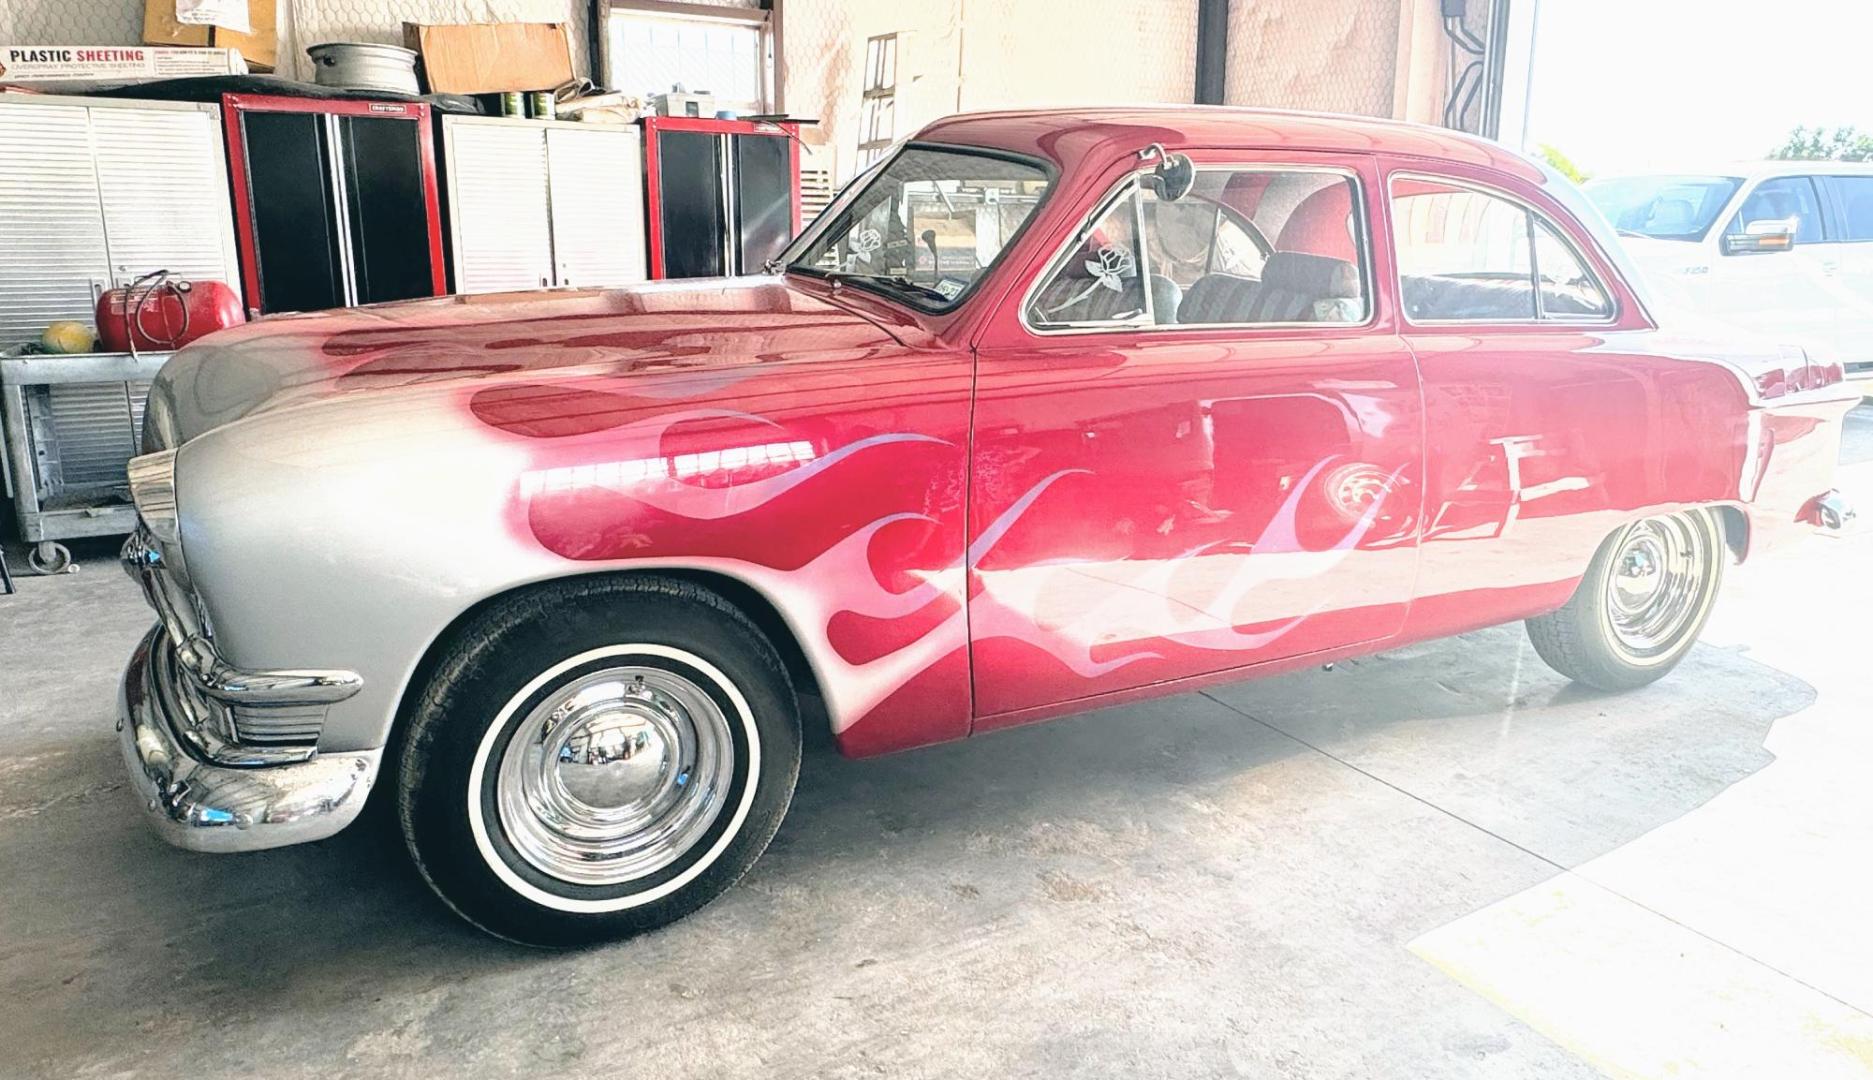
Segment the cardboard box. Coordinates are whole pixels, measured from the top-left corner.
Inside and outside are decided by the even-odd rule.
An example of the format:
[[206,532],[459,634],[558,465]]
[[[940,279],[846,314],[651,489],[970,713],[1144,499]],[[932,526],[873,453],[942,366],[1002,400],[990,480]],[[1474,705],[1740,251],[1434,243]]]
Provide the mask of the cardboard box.
[[248,68],[239,52],[231,49],[164,48],[145,46],[97,46],[56,45],[50,46],[8,46],[0,49],[0,83],[74,83],[125,82],[209,75],[247,74]]
[[277,67],[278,43],[276,25],[277,15],[276,0],[248,0],[251,33],[245,34],[216,26],[182,23],[176,20],[175,0],[145,0],[142,40],[147,44],[160,46],[209,47],[239,50],[251,69],[271,72]]
[[405,47],[418,52],[429,92],[471,94],[554,89],[574,78],[570,36],[564,23],[495,23],[426,25],[407,22],[403,24]]

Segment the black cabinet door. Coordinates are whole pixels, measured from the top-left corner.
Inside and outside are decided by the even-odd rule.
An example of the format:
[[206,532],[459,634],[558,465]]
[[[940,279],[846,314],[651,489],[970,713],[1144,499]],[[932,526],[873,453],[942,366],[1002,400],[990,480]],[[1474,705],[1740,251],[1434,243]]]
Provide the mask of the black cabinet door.
[[738,273],[758,273],[766,260],[778,254],[785,247],[793,232],[792,203],[793,176],[790,140],[783,135],[735,135],[731,137],[735,168]]
[[661,218],[664,276],[670,278],[718,276],[733,272],[724,265],[725,213],[721,141],[717,134],[702,132],[668,131],[658,134],[658,177],[661,196]]
[[339,231],[332,190],[330,150],[323,137],[324,117],[316,113],[248,112],[242,116],[248,190],[253,223],[260,296],[252,299],[262,313],[320,310],[346,304]]
[[433,295],[433,268],[418,122],[367,116],[340,116],[337,124],[343,151],[343,166],[357,304]]

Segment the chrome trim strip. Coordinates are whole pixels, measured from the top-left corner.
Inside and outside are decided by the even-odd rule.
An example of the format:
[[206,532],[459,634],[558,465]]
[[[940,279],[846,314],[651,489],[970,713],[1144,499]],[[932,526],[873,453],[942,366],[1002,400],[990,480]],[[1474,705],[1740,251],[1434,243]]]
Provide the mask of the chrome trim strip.
[[346,187],[345,167],[349,160],[351,151],[342,138],[344,130],[339,114],[329,113],[322,118],[325,126],[328,151],[328,178],[332,185],[333,202],[338,214],[337,240],[340,251],[341,276],[346,298],[346,306],[356,306],[362,302],[357,292],[355,254],[353,249],[351,207]]
[[[1377,322],[1376,288],[1378,272],[1373,257],[1372,232],[1361,175],[1348,167],[1297,163],[1265,163],[1241,164],[1214,162],[1195,165],[1195,172],[1262,172],[1330,174],[1346,177],[1352,185],[1354,211],[1360,227],[1362,285],[1367,316],[1358,322],[1318,322],[1314,321],[1183,323],[1156,324],[1135,320],[1125,321],[1053,323],[1037,328],[1027,316],[1033,302],[1093,224],[1097,223],[1148,170],[1130,172],[1112,187],[1088,216],[1083,217],[1023,293],[1017,313],[1020,326],[1035,337],[1048,337],[1072,334],[1127,332],[1166,332],[1189,334],[1217,331],[1270,331],[1299,329],[1340,330],[1372,328]],[[1140,250],[1146,249],[1140,227]],[[1148,265],[1148,255],[1141,262],[1141,267]],[[1142,216],[1141,203],[1135,209]]]
[[188,849],[207,852],[252,851],[312,841],[332,836],[352,822],[361,811],[380,765],[381,750],[322,755],[309,761],[266,768],[227,768],[208,764],[191,755],[180,742],[154,691],[151,657],[164,631],[158,626],[145,636],[130,659],[120,689],[118,729],[120,745],[134,788],[155,831],[167,842]]

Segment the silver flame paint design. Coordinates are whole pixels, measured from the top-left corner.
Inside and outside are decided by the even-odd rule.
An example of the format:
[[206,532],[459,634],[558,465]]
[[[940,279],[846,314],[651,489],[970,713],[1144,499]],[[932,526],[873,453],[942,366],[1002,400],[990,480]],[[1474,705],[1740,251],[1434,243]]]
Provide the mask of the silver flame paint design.
[[[1316,613],[1305,609],[1266,629],[1246,633],[1235,626],[1232,613],[1257,589],[1274,581],[1307,579],[1341,562],[1371,530],[1401,473],[1387,475],[1362,514],[1331,548],[1305,551],[1295,529],[1300,503],[1317,477],[1339,459],[1329,458],[1312,466],[1291,489],[1247,553],[1208,543],[1163,560],[1126,560],[1102,565],[1090,576],[1086,564],[1050,561],[1004,570],[980,571],[980,564],[1059,480],[1091,470],[1062,469],[1036,482],[974,538],[959,557],[937,570],[917,572],[914,586],[896,593],[880,584],[870,561],[870,545],[881,530],[904,521],[938,522],[922,513],[888,513],[849,533],[795,571],[785,572],[738,562],[740,573],[767,589],[799,636],[820,678],[837,730],[843,730],[933,664],[975,640],[1016,639],[1042,650],[1080,676],[1093,679],[1163,654],[1148,644],[1103,661],[1092,656],[1100,641],[1166,642],[1205,650],[1247,652],[1267,647]],[[531,471],[521,481],[527,496],[588,486],[608,487],[674,516],[697,520],[718,520],[749,512],[784,496],[807,480],[877,448],[906,443],[953,444],[931,436],[901,431],[870,436],[822,454],[801,453],[781,425],[761,417],[729,410],[701,409],[659,416],[600,433],[570,436],[555,443],[602,442],[615,457],[608,463]],[[675,459],[659,454],[662,437],[679,423],[727,419],[774,429],[772,442],[712,451],[717,467],[731,468],[752,447],[783,448],[767,459],[797,465],[777,475],[719,488],[671,484],[682,471]],[[910,616],[948,595],[956,608],[917,637],[885,654],[856,664],[843,658],[829,641],[830,626],[841,613],[886,621]],[[1054,588],[1085,587],[1090,578],[1101,595],[1063,625],[1047,626],[1039,617],[1041,596]],[[1194,560],[1213,561],[1223,570],[1223,582],[1201,604],[1176,596],[1171,580]],[[983,587],[965,611],[965,586],[971,568]]]
[[[1237,628],[1233,613],[1256,589],[1278,580],[1304,580],[1324,573],[1343,561],[1369,532],[1404,470],[1389,473],[1362,514],[1330,548],[1314,551],[1304,549],[1295,530],[1300,501],[1318,475],[1338,459],[1329,458],[1315,464],[1291,490],[1246,553],[1208,543],[1163,560],[1126,560],[1090,567],[1086,564],[1046,563],[1004,570],[981,571],[979,561],[1051,485],[1076,469],[1048,475],[1020,498],[971,548],[970,558],[984,587],[971,604],[971,629],[978,642],[998,637],[1012,638],[1043,650],[1082,677],[1095,678],[1145,660],[1162,658],[1157,648],[1140,647],[1103,661],[1093,659],[1094,646],[1102,642],[1165,642],[1212,651],[1252,652],[1269,646],[1319,611],[1318,603],[1265,630],[1247,633]],[[1101,582],[1101,598],[1061,625],[1048,627],[1040,616],[1043,596],[1053,589],[1081,587],[1089,575]],[[1224,569],[1224,582],[1200,603],[1173,588],[1172,577],[1187,570],[1191,560],[1214,560]]]

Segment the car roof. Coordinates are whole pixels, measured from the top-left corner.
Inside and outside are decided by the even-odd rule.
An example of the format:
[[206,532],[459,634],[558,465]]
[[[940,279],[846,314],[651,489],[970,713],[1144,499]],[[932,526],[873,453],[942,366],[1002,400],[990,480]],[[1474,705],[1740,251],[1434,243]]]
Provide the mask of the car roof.
[[1695,164],[1689,167],[1603,174],[1595,176],[1589,180],[1610,180],[1657,176],[1723,176],[1748,181],[1781,176],[1834,175],[1873,176],[1873,162],[1847,162],[1828,160],[1758,160]]
[[1083,156],[1162,143],[1171,147],[1235,147],[1353,153],[1387,153],[1484,165],[1540,182],[1540,173],[1524,156],[1502,145],[1461,132],[1423,125],[1349,115],[1216,106],[1125,106],[1015,110],[954,115],[926,125],[912,140],[994,148],[1073,165]]

